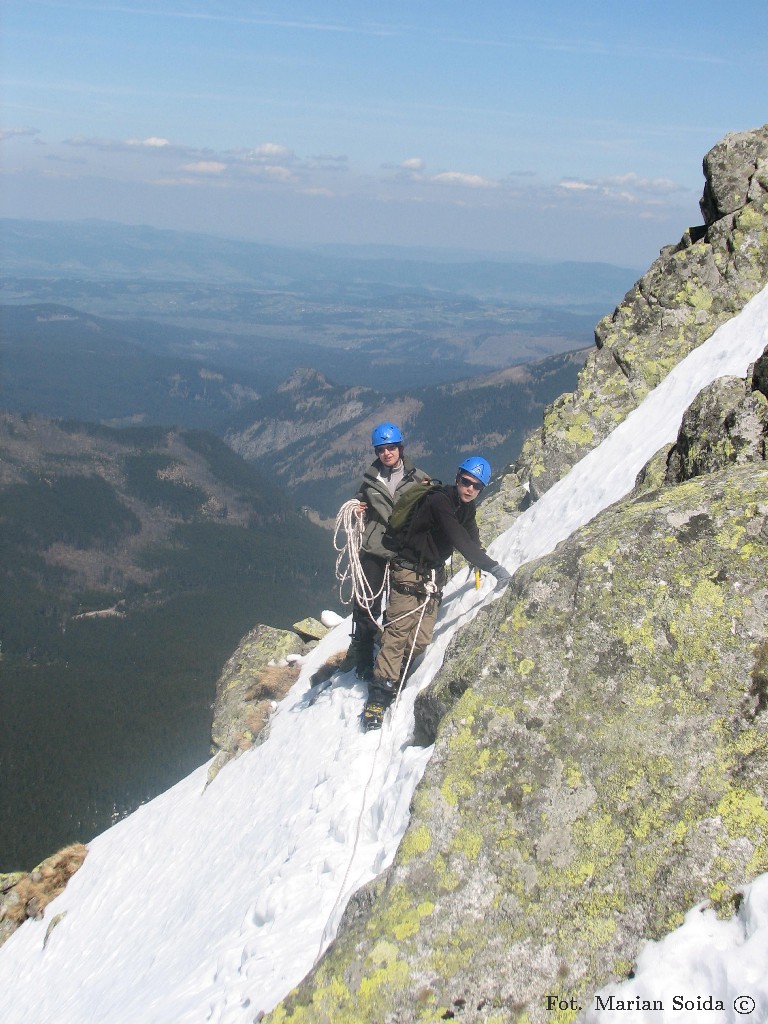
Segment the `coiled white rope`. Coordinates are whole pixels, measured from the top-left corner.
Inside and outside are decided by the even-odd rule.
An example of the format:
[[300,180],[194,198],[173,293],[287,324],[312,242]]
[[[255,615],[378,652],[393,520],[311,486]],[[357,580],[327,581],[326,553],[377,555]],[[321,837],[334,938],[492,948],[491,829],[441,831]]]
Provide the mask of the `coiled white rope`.
[[[339,584],[339,596],[342,604],[350,604],[353,600],[366,611],[375,623],[371,610],[384,593],[388,593],[390,566],[387,561],[381,587],[375,593],[363,571],[360,555],[365,528],[364,519],[360,511],[360,501],[352,499],[342,505],[336,517],[333,544],[337,553],[336,566],[336,577]],[[408,661],[410,665],[419,628],[429,602],[436,592],[435,584],[431,580],[426,586],[425,600],[422,604],[398,617],[376,625],[382,629],[402,619],[421,612]],[[349,580],[351,591],[349,597],[344,597],[344,584]],[[343,531],[345,540],[340,544],[340,535]]]
[[[337,514],[333,542],[337,553],[336,566],[336,577],[339,583],[339,596],[342,604],[350,604],[354,601],[365,610],[375,623],[371,610],[387,590],[389,577],[389,563],[385,569],[382,584],[378,591],[374,592],[367,579],[361,565],[360,554],[365,528],[364,518],[360,511],[360,504],[355,498],[344,503]],[[350,592],[348,597],[344,597],[344,585],[348,580],[350,584]],[[341,544],[339,538],[342,531],[346,539]]]

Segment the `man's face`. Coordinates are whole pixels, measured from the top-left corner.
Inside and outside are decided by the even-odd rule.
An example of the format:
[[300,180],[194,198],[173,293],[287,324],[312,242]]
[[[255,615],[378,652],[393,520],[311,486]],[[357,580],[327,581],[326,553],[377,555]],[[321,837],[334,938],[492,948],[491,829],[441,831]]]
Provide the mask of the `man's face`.
[[400,455],[398,444],[385,444],[374,447],[376,454],[380,462],[387,468],[391,468],[399,463]]
[[460,471],[456,481],[460,500],[465,503],[473,501],[479,494],[483,487],[483,484],[473,476],[465,471]]

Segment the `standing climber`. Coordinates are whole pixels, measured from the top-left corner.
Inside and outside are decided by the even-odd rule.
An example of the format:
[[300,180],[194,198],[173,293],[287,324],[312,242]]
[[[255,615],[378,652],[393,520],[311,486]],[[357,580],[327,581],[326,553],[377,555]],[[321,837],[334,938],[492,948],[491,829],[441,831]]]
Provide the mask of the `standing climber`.
[[403,439],[400,427],[385,421],[372,430],[372,443],[376,457],[364,475],[362,483],[355,497],[358,502],[357,514],[365,519],[365,527],[359,557],[363,580],[364,595],[354,594],[351,642],[340,668],[344,673],[354,669],[360,679],[370,679],[373,666],[374,644],[380,629],[378,622],[381,611],[386,569],[392,554],[382,543],[389,517],[396,500],[411,487],[428,485],[429,477],[405,456]]
[[387,620],[361,720],[364,731],[381,728],[384,714],[399,690],[405,668],[411,660],[423,652],[431,641],[445,579],[445,562],[456,549],[475,567],[493,575],[501,586],[508,584],[512,578],[505,568],[488,556],[481,544],[476,519],[475,500],[491,478],[491,466],[481,456],[473,456],[460,463],[454,485],[431,488],[415,507],[410,520],[397,539],[397,552],[393,554],[390,573],[390,595],[387,610]]

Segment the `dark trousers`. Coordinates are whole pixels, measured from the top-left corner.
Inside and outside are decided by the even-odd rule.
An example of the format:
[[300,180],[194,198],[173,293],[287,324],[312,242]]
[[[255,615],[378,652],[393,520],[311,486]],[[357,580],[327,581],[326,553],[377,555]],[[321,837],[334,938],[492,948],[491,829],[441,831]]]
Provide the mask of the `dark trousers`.
[[371,592],[379,595],[369,609],[362,607],[355,598],[353,603],[352,620],[352,635],[356,641],[373,644],[379,632],[379,628],[376,624],[381,614],[381,608],[384,594],[380,592],[382,588],[388,560],[361,550],[360,555],[360,564]]

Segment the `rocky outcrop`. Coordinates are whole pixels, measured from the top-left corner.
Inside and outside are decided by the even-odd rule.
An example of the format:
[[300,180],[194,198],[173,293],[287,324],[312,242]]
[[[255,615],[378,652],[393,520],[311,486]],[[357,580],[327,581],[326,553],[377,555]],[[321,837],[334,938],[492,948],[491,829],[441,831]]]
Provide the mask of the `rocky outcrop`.
[[736,314],[762,287],[768,278],[768,124],[753,131],[727,135],[704,159],[705,188],[700,205],[705,224],[687,231],[678,245],[668,247],[613,312],[598,323],[595,332],[595,347],[580,375],[576,392],[559,397],[545,412],[543,427],[526,441],[511,476],[502,487],[503,500],[510,504],[539,497],[591,449],[601,442],[682,357],[706,340],[718,326]]
[[659,451],[638,476],[634,494],[651,491],[667,483],[679,483],[705,472],[711,472],[732,465],[767,459],[768,426],[768,351],[756,361],[746,380],[727,376],[716,379],[698,395],[684,415],[676,443]]
[[440,677],[417,700],[417,729],[427,741],[437,732],[434,752],[414,799],[412,819],[392,867],[354,903],[334,945],[311,977],[268,1019],[273,1022],[441,1021],[552,1021],[545,994],[555,992],[575,1007],[606,982],[628,975],[644,939],[663,935],[703,898],[728,915],[738,900],[739,887],[768,867],[768,718],[765,714],[768,637],[768,466],[762,460],[695,476],[613,506],[547,557],[518,571],[510,590],[457,636]]
[[443,480],[452,479],[456,465],[456,418],[461,418],[468,447],[463,454],[482,449],[494,466],[505,465],[516,455],[527,432],[538,425],[544,406],[554,395],[573,387],[587,354],[587,348],[455,382],[411,389],[398,395],[366,388],[332,384],[315,371],[299,370],[276,392],[251,405],[239,428],[229,433],[228,442],[237,452],[283,484],[299,505],[323,518],[334,517],[340,506],[353,492],[371,458],[371,429],[378,423],[391,420],[402,427],[409,457],[432,475]]
[[[416,702],[416,739],[436,746],[413,801],[410,823],[392,866],[352,899],[334,943],[309,977],[266,1018],[270,1024],[480,1022],[573,1021],[596,989],[629,974],[642,943],[678,925],[689,907],[706,899],[724,916],[738,904],[740,887],[768,868],[768,467],[766,460],[766,352],[747,379],[723,378],[704,391],[688,411],[675,444],[649,461],[632,495],[603,512],[545,558],[520,568],[507,592],[454,637],[442,670]],[[582,373],[578,391],[557,401],[495,497],[483,504],[485,524],[498,531],[603,438],[673,366],[744,305],[768,281],[768,126],[755,132],[727,137],[705,160],[704,226],[667,251],[596,332],[598,347]],[[545,997],[553,992],[566,1008],[554,1016]]]
[[766,458],[766,442],[768,438],[768,396],[766,389],[768,358],[767,352],[756,363],[752,373],[746,381],[732,377],[721,377],[703,390],[684,415],[678,438],[667,459],[666,482],[675,483],[734,464],[742,464]]
[[355,424],[364,417],[371,404],[381,404],[381,396],[370,389],[357,386],[344,388],[332,384],[317,370],[299,368],[277,390],[276,394],[253,408],[258,412],[263,406],[265,413],[259,416],[244,429],[232,432],[228,439],[231,447],[246,459],[253,460],[266,456],[270,458],[299,441],[310,440],[327,431],[339,432],[345,425]]
[[234,757],[253,746],[266,724],[276,702],[286,694],[298,677],[300,667],[291,658],[300,658],[308,649],[306,642],[296,633],[264,625],[256,625],[241,641],[237,649],[224,667],[217,683],[211,734],[213,759],[208,774],[208,782],[212,781],[224,765]]

